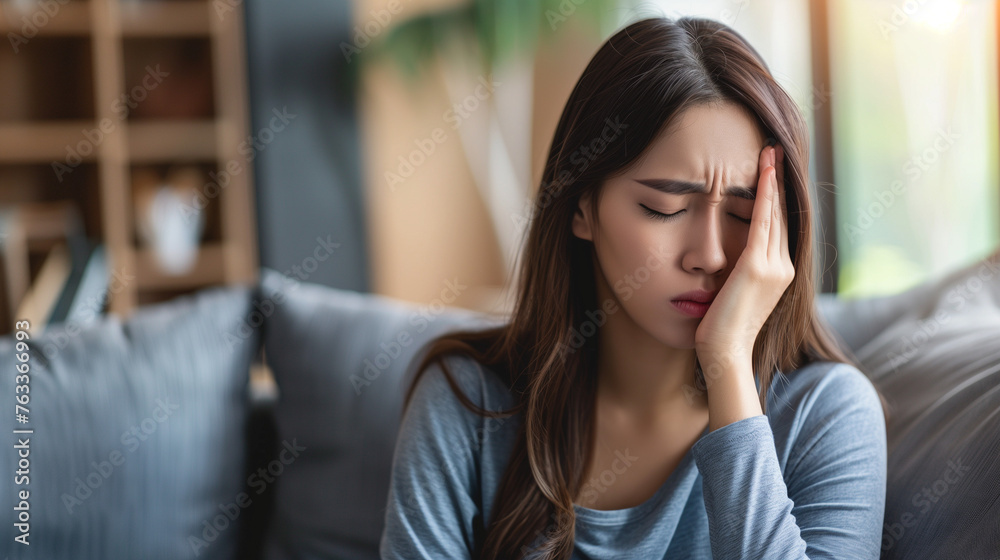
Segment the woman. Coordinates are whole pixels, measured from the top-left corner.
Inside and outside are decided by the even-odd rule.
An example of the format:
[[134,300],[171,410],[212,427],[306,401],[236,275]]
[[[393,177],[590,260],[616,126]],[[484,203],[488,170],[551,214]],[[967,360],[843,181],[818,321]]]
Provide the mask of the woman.
[[431,342],[409,390],[395,454],[381,551],[382,558],[767,558],[878,558],[885,495],[886,447],[884,401],[853,360],[839,348],[815,314],[806,126],[794,103],[775,81],[760,56],[731,28],[710,20],[650,18],[627,26],[602,45],[573,89],[556,129],[528,230],[515,309],[509,323],[494,329],[446,334]]

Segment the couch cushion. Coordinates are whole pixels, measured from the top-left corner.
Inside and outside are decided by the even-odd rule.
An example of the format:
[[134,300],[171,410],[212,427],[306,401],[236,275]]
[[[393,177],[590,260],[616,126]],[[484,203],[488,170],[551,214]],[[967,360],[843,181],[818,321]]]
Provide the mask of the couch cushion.
[[265,334],[265,358],[274,375],[281,395],[274,411],[280,438],[305,449],[276,481],[276,507],[272,518],[265,555],[269,560],[334,558],[377,559],[379,541],[383,527],[393,453],[401,415],[402,399],[411,363],[424,343],[446,330],[467,327],[485,327],[499,322],[489,316],[444,306],[453,297],[447,284],[441,299],[419,306],[373,295],[297,282],[272,270],[262,271],[264,301],[257,304],[269,314]]
[[[245,325],[252,300],[250,287],[211,290],[136,311],[125,323],[112,315],[82,329],[73,323],[51,326],[38,336],[31,329],[27,352],[30,380],[29,423],[15,423],[15,341],[10,336],[0,339],[0,395],[4,396],[2,424],[8,442],[0,448],[0,462],[8,470],[0,487],[0,503],[4,504],[0,534],[10,557],[53,560],[160,559],[230,559],[235,557],[239,506],[231,507],[244,487],[244,429],[248,365],[258,349],[259,333]],[[14,507],[20,490],[28,490],[29,546],[15,544]],[[29,480],[22,486],[9,478],[18,460],[15,437],[28,439]],[[222,503],[237,522],[219,516]],[[34,429],[34,434],[11,435],[13,429]],[[222,529],[203,533],[211,522]],[[203,548],[189,539],[206,539]]]
[[851,300],[821,296],[817,302],[822,313],[861,361],[863,368],[893,407],[887,430],[888,450],[888,477],[882,558],[995,558],[1000,550],[1000,407],[1000,252],[952,273],[897,295]]

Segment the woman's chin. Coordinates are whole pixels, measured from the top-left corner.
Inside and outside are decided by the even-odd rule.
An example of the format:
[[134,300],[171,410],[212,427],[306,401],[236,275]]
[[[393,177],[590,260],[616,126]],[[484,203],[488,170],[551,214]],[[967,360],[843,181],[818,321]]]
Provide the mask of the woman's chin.
[[660,329],[660,332],[650,333],[652,337],[662,344],[669,347],[679,349],[695,349],[695,337],[697,322],[688,322],[684,325],[679,322],[666,329]]

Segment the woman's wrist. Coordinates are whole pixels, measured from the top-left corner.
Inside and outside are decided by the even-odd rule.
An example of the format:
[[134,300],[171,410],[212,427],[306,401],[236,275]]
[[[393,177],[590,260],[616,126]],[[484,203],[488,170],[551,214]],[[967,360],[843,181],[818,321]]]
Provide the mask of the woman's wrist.
[[709,411],[709,432],[740,420],[763,414],[756,388],[751,357],[739,351],[727,351],[723,353],[710,353],[707,361],[699,357],[706,386]]

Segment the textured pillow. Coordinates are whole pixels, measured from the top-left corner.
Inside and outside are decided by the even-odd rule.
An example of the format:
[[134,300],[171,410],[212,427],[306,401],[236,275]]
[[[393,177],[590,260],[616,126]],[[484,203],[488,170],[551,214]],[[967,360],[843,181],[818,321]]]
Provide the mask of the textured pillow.
[[[136,311],[125,323],[113,315],[83,329],[71,323],[49,327],[39,336],[29,329],[29,423],[20,425],[15,419],[15,346],[13,337],[0,338],[0,394],[4,411],[0,425],[7,435],[0,452],[4,481],[0,486],[0,536],[3,542],[0,558],[52,560],[124,560],[233,559],[236,551],[240,505],[233,505],[244,488],[244,430],[248,367],[259,346],[259,333],[246,325],[252,299],[250,287],[215,289]],[[14,541],[21,532],[15,525],[21,490],[28,490],[28,547]],[[27,451],[28,480],[19,485],[13,478],[20,451]],[[34,434],[11,434],[16,429],[34,429]],[[26,448],[17,449],[18,440],[28,439]]]
[[391,465],[409,366],[421,347],[432,337],[447,330],[466,327],[485,327],[498,322],[489,316],[445,307],[455,291],[463,289],[455,281],[445,285],[442,298],[422,307],[374,295],[295,282],[272,270],[262,271],[264,300],[257,305],[269,314],[265,331],[265,358],[274,375],[280,394],[274,413],[280,437],[303,448],[299,457],[277,478],[274,510],[265,555],[268,560],[338,558],[377,559],[387,500]]
[[892,405],[888,434],[888,485],[881,558],[1000,558],[1000,345],[1000,252],[944,277],[893,296],[850,300],[822,297],[818,300],[819,309],[863,364],[863,369]]

